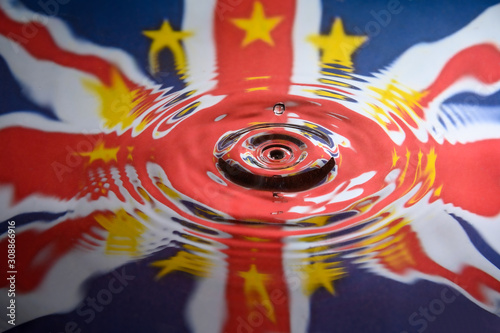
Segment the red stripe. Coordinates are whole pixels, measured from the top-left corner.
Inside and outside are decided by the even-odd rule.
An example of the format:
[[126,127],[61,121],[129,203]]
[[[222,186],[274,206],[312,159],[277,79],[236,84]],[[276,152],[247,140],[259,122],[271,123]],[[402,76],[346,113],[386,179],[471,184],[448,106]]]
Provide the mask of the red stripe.
[[[292,29],[295,13],[295,0],[282,1],[260,0],[266,18],[281,17],[281,21],[269,32],[274,46],[262,40],[255,40],[243,47],[242,43],[246,36],[246,32],[235,25],[233,19],[249,19],[258,1],[245,1],[233,7],[223,0],[219,0],[216,7],[215,36],[218,67],[218,90],[241,93],[246,91],[259,96],[274,99],[288,93],[293,64]],[[266,247],[266,242],[249,241],[238,235],[241,231],[237,230],[228,241],[228,248],[225,252],[228,256],[228,272],[226,292],[228,317],[223,332],[290,332],[290,321],[288,291],[282,264],[282,241],[273,237],[272,244],[277,245]],[[262,295],[253,290],[245,290],[245,273],[253,270],[266,275],[265,289],[267,301],[262,299]],[[273,308],[275,320],[270,319],[269,306]]]
[[[105,240],[94,231],[102,228],[93,217],[96,214],[82,218],[67,220],[43,231],[39,231],[34,228],[23,232],[17,231],[16,236],[16,270],[22,273],[16,276],[16,290],[22,293],[28,292],[39,286],[45,278],[50,269],[65,255],[74,250],[82,243],[96,246],[95,242],[91,242],[89,238],[103,241]],[[4,238],[0,243],[0,249],[7,254],[8,238]],[[5,277],[0,281],[0,288],[4,288],[9,284]],[[83,237],[86,233],[87,237]]]
[[500,282],[493,277],[475,267],[466,265],[457,273],[449,270],[441,266],[432,260],[426,253],[418,238],[417,234],[413,232],[408,225],[402,228],[398,234],[404,234],[404,241],[408,248],[413,259],[413,264],[409,264],[395,270],[393,266],[388,266],[383,263],[385,267],[400,274],[412,269],[431,276],[440,276],[454,283],[462,288],[474,298],[483,303],[490,305],[485,297],[484,288],[486,286],[500,293]]
[[444,184],[441,193],[440,197],[445,203],[449,203],[479,215],[484,216],[494,217],[500,214],[500,140],[485,140],[476,142],[464,144],[453,144],[446,143],[437,150],[436,171],[438,184]]
[[[40,23],[32,21],[24,23],[18,22],[11,19],[0,8],[0,33],[24,49],[34,57],[40,60],[44,60],[51,61],[59,65],[76,69],[92,75],[96,77],[105,84],[109,86],[111,83],[111,72],[117,68],[106,60],[93,55],[83,55],[70,52],[61,48],[52,37],[50,32]],[[130,89],[134,85],[124,77],[123,72],[122,75]]]
[[[128,178],[124,176],[124,167],[127,162],[128,154],[127,146],[131,146],[123,136],[119,138],[114,134],[87,135],[81,134],[51,133],[37,130],[18,127],[11,127],[0,131],[0,140],[3,144],[0,151],[3,161],[0,165],[0,184],[15,185],[13,203],[18,202],[31,195],[36,194],[67,200],[88,195],[94,200],[102,196],[108,196],[111,191],[121,200],[125,200],[111,176],[110,167],[115,167],[119,169],[124,186],[126,186]],[[117,154],[117,159],[106,162],[102,160],[95,160],[90,164],[90,158],[84,154],[95,149],[102,142],[106,148],[120,148]],[[109,188],[102,187],[105,183],[109,184]],[[137,195],[136,200],[141,201],[141,198]],[[105,174],[99,175],[98,169]]]
[[[249,18],[253,10],[255,1],[244,1],[240,4],[232,7],[225,12],[222,20],[216,18],[215,25],[215,30],[217,53],[219,87],[244,90],[251,88],[267,86],[274,92],[287,92],[292,70],[292,27],[295,14],[295,1],[291,0],[283,1],[261,0],[266,17],[282,17],[282,19],[270,33],[275,45],[270,45],[261,40],[256,40],[243,47],[242,42],[245,37],[245,31],[236,26],[232,20]],[[229,5],[225,1],[219,0],[217,6],[219,14]],[[251,77],[265,77],[270,75],[273,82],[272,88],[269,81],[271,79],[247,80]]]
[[[287,285],[284,275],[282,263],[282,244],[273,240],[267,243],[267,240],[257,241],[247,240],[241,237],[234,237],[236,242],[223,252],[228,255],[228,277],[226,295],[228,316],[223,332],[272,332],[281,333],[290,332],[289,298]],[[264,284],[267,299],[262,299],[260,294],[255,289],[245,290],[245,281],[244,274],[252,270],[253,266],[259,274],[265,274],[267,278]],[[270,318],[269,313],[270,307],[274,313],[274,321]],[[262,248],[264,244],[272,244],[268,249]]]
[[426,90],[429,94],[423,98],[422,105],[426,106],[446,89],[459,80],[466,77],[473,77],[486,84],[490,84],[500,81],[500,75],[500,52],[493,44],[483,44],[473,46],[461,51],[451,58],[442,70],[436,80]]

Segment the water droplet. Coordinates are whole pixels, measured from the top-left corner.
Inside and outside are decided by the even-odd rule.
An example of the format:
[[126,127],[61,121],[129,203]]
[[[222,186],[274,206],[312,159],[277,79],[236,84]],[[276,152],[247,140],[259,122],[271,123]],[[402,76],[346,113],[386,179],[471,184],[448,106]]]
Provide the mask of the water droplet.
[[283,114],[285,110],[285,106],[284,103],[280,102],[274,105],[273,110],[276,115],[281,115]]

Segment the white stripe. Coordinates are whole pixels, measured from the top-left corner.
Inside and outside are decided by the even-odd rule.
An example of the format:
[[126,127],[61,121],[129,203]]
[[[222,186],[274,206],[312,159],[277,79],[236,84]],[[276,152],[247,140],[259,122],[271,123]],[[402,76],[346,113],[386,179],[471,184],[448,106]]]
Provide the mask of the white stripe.
[[90,126],[82,131],[82,129],[77,122],[69,124],[70,123],[63,122],[56,120],[49,119],[37,113],[26,111],[15,111],[17,112],[5,114],[0,116],[0,130],[12,127],[21,127],[39,130],[46,132],[70,133],[77,134],[87,134],[89,135],[98,134],[102,132],[99,126],[94,125],[95,129]]
[[209,277],[199,280],[196,289],[192,294],[187,310],[187,320],[194,333],[219,333],[223,331],[223,325],[225,324],[227,315],[226,290],[227,270],[226,265],[220,251],[213,251],[214,255],[221,257],[211,261],[212,265]]
[[84,79],[90,80],[92,77],[76,70],[59,66],[49,61],[39,61],[33,57],[21,48],[14,48],[11,41],[0,35],[0,54],[6,61],[13,75],[23,87],[23,90],[29,98],[41,106],[52,109],[58,117],[83,131],[90,131],[96,129],[96,124],[101,123],[96,111],[101,107],[93,94],[83,88],[82,83]]
[[320,33],[321,11],[321,2],[318,0],[297,0],[296,7],[296,12],[292,35],[293,55],[292,82],[301,84],[308,83],[313,83],[317,84],[320,73],[320,61],[318,49],[311,43],[307,41],[308,36]]
[[[423,250],[432,260],[443,267],[456,273],[460,274],[465,266],[469,266],[474,267],[486,273],[495,279],[500,281],[500,270],[484,257],[474,246],[466,233],[455,219],[446,213],[441,213],[433,219],[429,218],[413,221],[412,228],[417,234],[421,242]],[[489,311],[493,312],[498,310],[498,305],[495,308],[494,304],[500,304],[500,300],[499,293],[481,284],[480,290],[487,300],[482,302],[466,294],[469,299]],[[483,225],[482,232],[493,234],[498,228],[492,227],[491,220],[488,228]],[[473,217],[469,222],[476,227],[477,223]],[[495,248],[498,248],[498,240],[494,240]],[[440,206],[438,209],[443,210]]]
[[[392,207],[399,207],[393,214],[391,220],[395,219],[399,216],[403,216],[410,221],[412,229],[417,235],[424,252],[432,261],[446,269],[459,274],[465,266],[474,267],[500,281],[500,270],[496,267],[481,254],[470,241],[468,236],[455,219],[447,213],[451,210],[458,210],[450,204],[444,205],[441,200],[429,204],[431,192],[413,206],[403,208],[405,203],[418,191],[418,187],[396,201]],[[363,267],[376,274],[405,283],[413,283],[420,279],[446,284],[457,288],[472,301],[489,311],[495,311],[499,309],[490,306],[488,303],[494,304],[500,301],[498,293],[483,286],[480,290],[488,300],[483,303],[472,297],[459,285],[440,276],[426,274],[419,271],[411,269],[402,274],[392,272],[380,264],[377,259],[362,262]],[[499,241],[494,239],[497,227],[491,223],[499,218],[490,219],[488,224],[485,219],[469,213],[465,218],[475,227],[479,227],[482,235],[488,234],[490,236],[486,240],[495,250],[499,250]],[[372,227],[383,226],[389,220],[382,220]],[[425,216],[422,216],[422,211],[425,211]],[[485,223],[478,223],[480,221]]]
[[[489,114],[494,115],[500,115],[500,108],[496,106],[481,106],[459,105],[442,105],[439,113],[432,117],[436,119],[429,120],[429,128],[435,140],[441,145],[445,140],[453,144],[459,143],[463,144],[473,142],[500,138],[500,123],[489,118]],[[445,114],[454,114],[458,113],[463,116],[469,114],[473,115],[476,119],[469,121],[464,125],[457,119],[456,115],[452,117],[456,120],[454,125]],[[437,118],[438,114],[445,124],[446,128],[441,124]]]
[[[441,266],[451,271],[459,273],[466,264],[477,268],[500,280],[500,271],[485,258],[480,254],[470,241],[468,236],[455,219],[445,212],[439,212],[443,210],[441,204],[435,205],[433,210],[425,200],[421,200],[426,205],[427,213],[430,215],[431,211],[435,211],[434,216],[428,216],[424,218],[415,219],[412,223],[412,229],[417,233],[423,248],[427,255],[435,262]],[[416,204],[414,209],[418,208]],[[419,208],[420,212],[423,209]]]
[[[58,213],[68,211],[73,212],[68,215],[66,215],[64,219],[86,216],[97,210],[112,210],[123,207],[124,203],[119,200],[114,193],[110,191],[107,197],[100,197],[99,199],[90,201],[88,198],[73,198],[69,200],[61,200],[60,198],[39,194],[32,194],[14,205],[12,202],[14,197],[14,187],[9,185],[2,185],[0,188],[0,219],[4,220],[28,212],[51,212]],[[60,186],[64,186],[63,181]]]
[[[78,70],[62,66],[50,61],[40,61],[5,37],[0,35],[0,54],[5,60],[14,77],[22,87],[26,97],[42,107],[52,110],[62,122],[55,121],[29,113],[2,115],[1,128],[17,125],[25,127],[36,128],[51,132],[61,131],[67,133],[95,133],[103,131],[103,120],[100,115],[101,103],[97,95],[84,85],[84,81],[98,83],[94,76]],[[146,116],[155,111],[171,97],[167,96],[160,97],[140,116],[133,120],[131,127],[137,126]],[[130,128],[120,129],[116,126],[115,130],[121,134]],[[134,129],[133,135],[136,136],[139,132]],[[30,121],[22,118],[28,116]],[[107,133],[114,130],[106,130]],[[168,88],[163,91],[168,92]]]
[[219,19],[216,15],[215,0],[206,0],[202,1],[192,0],[188,0],[184,2],[184,17],[182,26],[183,31],[192,31],[193,35],[183,40],[184,48],[186,53],[187,63],[188,82],[190,83],[190,89],[196,89],[198,93],[203,93],[215,87],[216,83],[214,79],[216,75],[216,53],[214,35],[214,20]]
[[481,238],[498,253],[500,253],[500,238],[497,236],[500,235],[500,222],[499,224],[500,215],[495,217],[483,217],[464,210],[458,207],[447,207],[447,211],[456,215],[466,220],[469,224],[473,226],[476,231],[480,234]]
[[483,43],[492,43],[500,49],[500,36],[497,31],[500,31],[500,5],[496,5],[488,9],[469,24],[457,32],[439,41],[432,43],[422,43],[414,46],[407,51],[387,69],[389,81],[394,78],[399,82],[416,90],[420,91],[426,89],[430,84],[436,80],[441,70],[453,56],[462,50],[471,46]]
[[290,316],[290,323],[291,333],[303,333],[307,332],[307,328],[309,323],[310,313],[310,298],[306,296],[302,289],[297,287],[293,289],[289,289],[289,298],[290,306],[289,310]]
[[304,293],[304,280],[308,278],[300,269],[304,264],[303,259],[307,259],[305,254],[302,259],[296,254],[299,253],[299,246],[303,245],[307,247],[304,242],[304,244],[297,243],[297,239],[294,237],[284,240],[285,244],[283,251],[282,263],[284,270],[284,279],[286,282],[288,288],[289,310],[290,325],[291,333],[302,333],[307,332],[307,328],[309,323],[310,311],[310,298]]
[[[55,42],[61,49],[66,50],[72,53],[82,55],[94,55],[114,65],[131,80],[137,83],[144,85],[152,86],[153,84],[142,72],[131,57],[125,52],[116,48],[98,46],[88,41],[75,37],[66,24],[61,20],[53,16],[55,12],[47,12],[48,15],[43,15],[31,11],[16,2],[14,6],[7,1],[0,3],[0,7],[14,20],[24,23],[32,21],[38,22],[38,25],[32,25],[36,28],[40,24],[47,28]],[[18,37],[26,38],[29,44],[30,35]],[[34,30],[32,38],[36,38],[36,30]],[[57,4],[59,7],[64,5]]]

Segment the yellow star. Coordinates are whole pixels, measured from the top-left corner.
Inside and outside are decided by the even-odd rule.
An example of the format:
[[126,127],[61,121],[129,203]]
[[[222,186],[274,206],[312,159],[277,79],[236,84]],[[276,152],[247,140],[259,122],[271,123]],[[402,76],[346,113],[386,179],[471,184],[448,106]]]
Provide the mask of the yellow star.
[[196,276],[205,277],[209,275],[209,271],[212,264],[209,260],[199,255],[182,250],[174,256],[168,259],[156,261],[150,264],[152,266],[161,268],[160,272],[157,274],[156,279],[159,279],[164,276],[175,271],[180,271],[188,273]]
[[104,122],[104,127],[111,129],[120,124],[121,129],[124,129],[132,125],[137,116],[134,112],[136,107],[144,97],[140,97],[138,94],[138,89],[132,90],[129,89],[120,73],[115,70],[111,71],[111,84],[107,86],[101,83],[86,79],[83,82],[85,87],[92,93],[98,97],[101,105],[100,115]]
[[346,35],[344,31],[342,20],[338,17],[332,25],[330,33],[326,35],[315,34],[308,37],[308,40],[322,51],[321,61],[324,63],[336,63],[350,67],[352,66],[352,62],[351,58],[353,53],[367,40],[367,36],[356,36]]
[[421,108],[420,101],[426,94],[426,92],[420,92],[403,86],[395,80],[391,80],[391,82],[385,87],[380,88],[376,87],[369,87],[367,88],[375,92],[380,96],[375,97],[384,104],[388,109],[400,117],[404,121],[408,121],[410,120],[416,122],[422,120],[414,110],[418,108]]
[[149,60],[152,72],[154,73],[158,72],[159,68],[158,56],[159,52],[166,48],[172,52],[177,70],[181,73],[185,72],[186,64],[184,51],[181,44],[181,40],[192,35],[192,32],[188,31],[174,31],[168,20],[164,20],[159,30],[149,30],[143,31],[143,34],[153,40],[149,52]]
[[345,270],[341,267],[339,267],[339,262],[332,262],[328,263],[322,262],[315,262],[304,266],[303,270],[307,277],[304,280],[304,290],[307,295],[312,295],[314,291],[323,286],[332,296],[335,292],[333,285],[333,281],[337,280],[345,276],[346,274]]
[[89,164],[97,160],[102,160],[106,163],[112,160],[118,161],[117,160],[117,156],[116,156],[120,148],[119,147],[113,148],[105,148],[104,142],[100,142],[100,143],[96,145],[94,149],[90,152],[82,152],[78,155],[90,157],[89,158]]
[[274,47],[274,42],[270,34],[273,29],[281,22],[283,18],[282,16],[266,17],[262,3],[257,0],[254,4],[253,10],[250,18],[246,19],[241,18],[239,19],[232,19],[231,22],[239,28],[246,32],[245,38],[242,42],[242,48],[257,40],[261,40]]
[[142,223],[122,209],[121,209],[113,215],[100,214],[94,217],[99,224],[109,232],[106,242],[106,254],[120,254],[127,253],[131,255],[135,255],[139,254],[139,246],[142,241],[141,236],[146,230],[146,228]]
[[244,285],[244,291],[247,298],[247,302],[250,307],[260,303],[267,311],[266,315],[272,322],[276,322],[275,312],[266,287],[266,283],[272,279],[269,274],[260,273],[257,269],[255,264],[251,264],[251,266],[249,270],[245,272],[239,272],[239,276],[245,280]]
[[252,264],[249,271],[243,272],[239,272],[239,276],[245,279],[245,291],[255,290],[259,290],[263,293],[265,290],[265,282],[269,280],[269,275],[267,274],[259,273],[255,265],[256,264]]

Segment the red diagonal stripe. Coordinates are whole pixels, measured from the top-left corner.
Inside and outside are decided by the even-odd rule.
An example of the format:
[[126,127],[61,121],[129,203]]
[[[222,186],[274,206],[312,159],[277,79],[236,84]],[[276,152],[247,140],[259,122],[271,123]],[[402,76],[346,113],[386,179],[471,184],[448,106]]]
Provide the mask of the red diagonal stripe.
[[483,44],[473,46],[463,50],[452,57],[444,67],[437,78],[426,90],[428,94],[422,101],[421,105],[426,106],[446,89],[459,80],[466,77],[473,77],[483,83],[490,84],[500,81],[500,52],[493,44]]
[[[94,55],[86,55],[78,54],[65,50],[58,45],[47,28],[38,22],[32,21],[24,23],[15,21],[8,17],[7,14],[0,9],[0,33],[24,49],[34,57],[40,60],[44,60],[51,61],[59,65],[76,69],[94,76],[107,85],[111,85],[111,74],[113,70],[117,70],[115,66],[106,60]],[[133,86],[131,82],[121,73],[126,83],[129,87]]]

